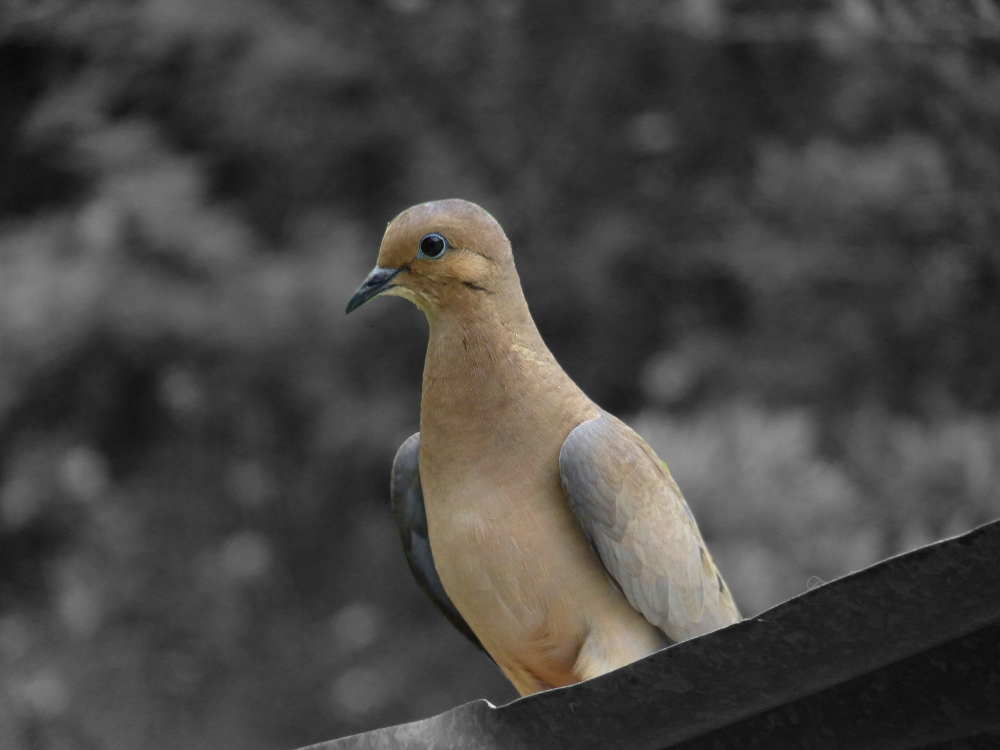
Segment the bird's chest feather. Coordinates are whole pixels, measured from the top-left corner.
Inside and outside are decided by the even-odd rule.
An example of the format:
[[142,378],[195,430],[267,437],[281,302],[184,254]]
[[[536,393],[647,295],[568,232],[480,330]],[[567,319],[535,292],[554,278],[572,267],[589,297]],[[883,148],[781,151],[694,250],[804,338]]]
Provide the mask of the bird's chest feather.
[[557,471],[532,473],[530,464],[502,480],[469,476],[446,483],[432,482],[424,488],[429,530],[437,571],[450,598],[501,666],[530,664],[536,673],[543,670],[550,685],[572,682],[571,671],[587,632],[587,614],[576,594],[608,585],[561,491]]
[[590,549],[563,493],[558,466],[559,450],[570,431],[597,411],[547,355],[531,360],[517,348],[466,351],[464,343],[425,369],[421,409],[420,474],[435,565],[445,590],[466,621],[510,677],[509,664],[530,664],[535,672],[544,665],[549,684],[565,684],[586,633],[586,607],[581,607],[576,594],[609,586],[602,568]]
[[[540,609],[548,587],[552,566],[546,562],[560,553],[554,548],[566,544],[565,534],[579,534],[557,483],[530,476],[530,466],[524,472],[501,479],[470,472],[456,472],[450,479],[426,482],[424,489],[430,539],[439,573],[447,590],[455,589],[454,597],[479,609],[496,601],[514,610],[525,608]],[[538,612],[520,612],[518,616],[531,620]]]

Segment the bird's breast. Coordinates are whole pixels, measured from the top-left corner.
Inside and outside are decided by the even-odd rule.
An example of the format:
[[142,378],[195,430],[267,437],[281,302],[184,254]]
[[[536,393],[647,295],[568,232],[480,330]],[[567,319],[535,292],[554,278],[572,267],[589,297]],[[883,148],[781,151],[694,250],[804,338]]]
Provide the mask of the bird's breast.
[[545,352],[538,348],[488,349],[475,358],[462,342],[451,341],[445,359],[444,338],[432,336],[422,393],[419,468],[435,566],[447,594],[489,653],[523,694],[549,687],[568,684],[644,656],[663,641],[615,587],[585,538],[562,489],[558,465],[560,449],[572,429],[600,413]]
[[[585,607],[573,602],[573,593],[608,586],[566,504],[557,497],[544,498],[544,488],[527,488],[525,482],[513,482],[505,488],[480,482],[454,484],[441,492],[435,486],[425,489],[429,531],[436,567],[449,597],[501,666],[506,662],[532,664],[535,671],[545,672],[550,679],[571,671],[582,641],[586,636]],[[533,507],[524,501],[526,493],[535,493]],[[512,491],[520,494],[516,500],[511,497]]]
[[522,694],[579,681],[581,660],[588,650],[598,652],[592,659],[603,660],[601,671],[636,659],[663,645],[655,631],[615,588],[586,540],[561,491],[557,470],[550,477],[527,462],[522,471],[486,480],[470,477],[444,485],[433,482],[424,488],[430,538],[437,570],[447,593],[480,640]]

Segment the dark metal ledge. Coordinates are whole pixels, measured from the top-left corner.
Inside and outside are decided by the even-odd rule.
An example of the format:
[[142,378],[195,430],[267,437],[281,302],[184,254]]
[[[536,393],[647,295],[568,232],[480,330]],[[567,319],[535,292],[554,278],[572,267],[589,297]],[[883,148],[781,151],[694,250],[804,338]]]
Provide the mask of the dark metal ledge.
[[428,719],[322,743],[303,750],[426,748],[546,750],[550,748],[643,750],[721,748],[885,749],[968,750],[1000,747],[1000,524],[999,520],[960,536],[890,559],[796,597],[749,620],[669,648],[598,679],[527,697],[496,709],[485,701],[472,702]]

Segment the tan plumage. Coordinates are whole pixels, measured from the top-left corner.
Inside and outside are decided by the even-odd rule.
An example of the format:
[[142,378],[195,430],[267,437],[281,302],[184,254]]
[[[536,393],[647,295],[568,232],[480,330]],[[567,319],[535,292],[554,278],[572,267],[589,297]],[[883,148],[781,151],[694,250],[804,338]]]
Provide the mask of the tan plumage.
[[[522,695],[587,679],[636,660],[666,645],[737,621],[740,616],[700,537],[697,526],[665,466],[635,432],[594,405],[559,366],[543,342],[528,312],[507,239],[492,217],[473,203],[454,200],[417,205],[397,217],[385,232],[376,269],[351,301],[349,311],[379,293],[406,297],[428,316],[430,335],[424,369],[417,468],[402,448],[394,467],[394,485],[422,487],[421,514],[425,510],[429,546],[425,561],[407,541],[410,529],[400,520],[406,552],[419,582],[441,606],[451,604],[493,658]],[[398,518],[404,518],[401,503],[412,502],[393,491]],[[451,602],[441,602],[441,586]]]

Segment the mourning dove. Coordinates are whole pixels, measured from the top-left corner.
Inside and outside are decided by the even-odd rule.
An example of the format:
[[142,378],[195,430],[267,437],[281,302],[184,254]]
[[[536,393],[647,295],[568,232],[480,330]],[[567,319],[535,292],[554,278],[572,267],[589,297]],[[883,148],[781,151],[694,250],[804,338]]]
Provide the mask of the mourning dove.
[[621,667],[668,645],[737,622],[741,617],[701,538],[696,522],[664,463],[634,431],[593,403],[560,367],[541,338],[525,302],[508,238],[490,214],[466,200],[446,200],[416,205],[396,217],[387,228],[375,267],[348,304],[347,313],[379,294],[402,297],[417,305],[430,322],[423,378],[419,432],[402,444],[392,468],[392,501],[408,562],[418,582],[454,625],[488,653],[522,695],[582,681]]

